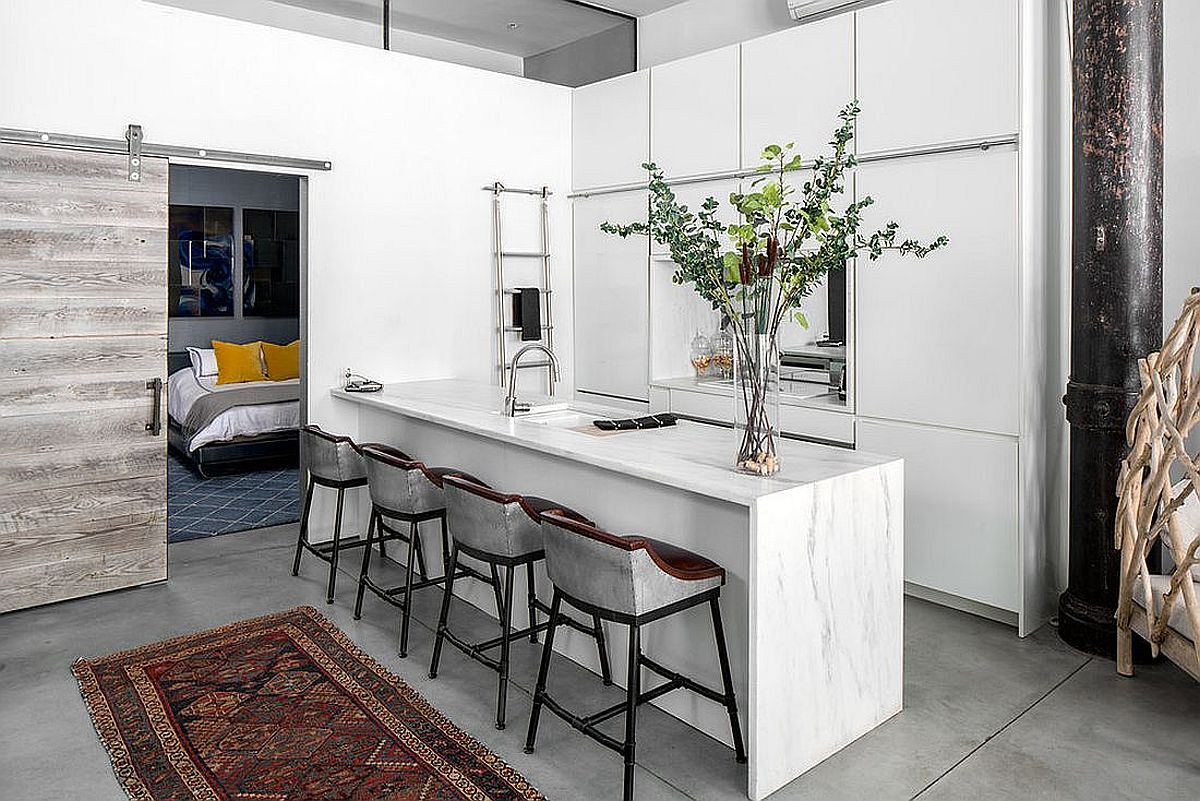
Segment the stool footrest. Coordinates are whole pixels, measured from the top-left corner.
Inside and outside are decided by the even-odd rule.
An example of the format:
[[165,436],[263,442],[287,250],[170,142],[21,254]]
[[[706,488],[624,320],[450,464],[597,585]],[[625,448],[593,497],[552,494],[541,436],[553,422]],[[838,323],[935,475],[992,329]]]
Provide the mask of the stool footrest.
[[495,671],[499,673],[501,665],[499,661],[481,652],[488,648],[495,647],[499,642],[490,645],[486,643],[474,644],[464,641],[447,629],[443,629],[441,635],[444,639],[452,644],[467,656],[477,661]]
[[[643,696],[650,696],[649,701],[675,689],[685,688],[722,705],[727,705],[730,701],[723,692],[719,692],[697,682],[691,678],[663,666],[643,654],[639,656],[639,661],[642,666],[667,680],[667,683],[644,693]],[[643,703],[641,695],[638,703]]]
[[[407,588],[403,585],[391,588],[386,588],[378,584],[368,575],[360,576],[360,582],[368,589],[383,600],[403,610],[403,601],[396,597],[405,594]],[[411,587],[413,591],[430,587],[445,585],[445,576],[431,578],[414,581]],[[490,580],[477,572],[472,572],[469,568],[461,567],[455,574],[455,578],[469,577],[478,579],[490,584]]]
[[[310,543],[306,540],[301,540],[300,545],[311,554],[327,562],[331,562],[333,550],[333,542],[329,541],[315,544]],[[339,539],[338,551],[362,547],[367,544],[367,540],[358,536]]]
[[[597,729],[591,718],[585,718],[577,716],[561,705],[547,693],[543,692],[540,697],[543,704],[560,718],[582,733],[590,737],[606,747],[620,754],[625,754],[627,745],[615,738]],[[616,707],[623,713],[625,704],[623,702]],[[616,715],[612,714],[599,719],[604,721]],[[600,715],[604,713],[596,713]]]

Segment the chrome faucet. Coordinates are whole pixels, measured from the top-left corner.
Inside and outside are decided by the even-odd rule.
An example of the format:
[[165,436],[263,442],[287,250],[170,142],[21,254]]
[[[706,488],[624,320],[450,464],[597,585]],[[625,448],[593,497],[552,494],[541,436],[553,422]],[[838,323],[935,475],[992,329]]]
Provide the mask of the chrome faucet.
[[554,381],[559,381],[559,362],[552,350],[540,343],[530,343],[519,350],[515,353],[509,366],[508,387],[508,392],[504,402],[503,415],[510,417],[516,417],[519,412],[528,412],[531,408],[530,404],[519,402],[516,397],[517,387],[517,372],[518,364],[523,355],[532,350],[539,350],[545,353],[548,358]]

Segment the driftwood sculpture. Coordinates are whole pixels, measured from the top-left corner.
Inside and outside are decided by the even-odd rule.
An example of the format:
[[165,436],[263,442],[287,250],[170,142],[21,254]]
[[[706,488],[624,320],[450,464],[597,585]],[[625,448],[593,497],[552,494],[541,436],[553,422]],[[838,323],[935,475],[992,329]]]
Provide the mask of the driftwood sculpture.
[[[1200,481],[1199,454],[1188,453],[1188,438],[1200,421],[1200,377],[1195,359],[1200,342],[1200,290],[1193,289],[1161,350],[1138,362],[1143,390],[1127,425],[1128,456],[1123,464],[1118,485],[1119,502],[1115,530],[1116,547],[1121,550],[1121,570],[1117,618],[1117,668],[1120,675],[1132,676],[1132,632],[1148,641],[1155,656],[1162,653],[1200,681]],[[1161,540],[1176,564],[1170,573],[1152,574],[1146,561],[1151,549]]]

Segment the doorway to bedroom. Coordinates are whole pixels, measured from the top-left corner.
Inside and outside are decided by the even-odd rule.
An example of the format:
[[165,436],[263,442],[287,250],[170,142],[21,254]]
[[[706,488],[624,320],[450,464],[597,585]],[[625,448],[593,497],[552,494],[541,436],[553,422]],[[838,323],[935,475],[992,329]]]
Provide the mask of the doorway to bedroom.
[[299,520],[298,429],[301,422],[300,346],[302,254],[302,177],[294,175],[174,164],[170,165],[168,229],[168,410],[167,521],[169,543],[254,530]]

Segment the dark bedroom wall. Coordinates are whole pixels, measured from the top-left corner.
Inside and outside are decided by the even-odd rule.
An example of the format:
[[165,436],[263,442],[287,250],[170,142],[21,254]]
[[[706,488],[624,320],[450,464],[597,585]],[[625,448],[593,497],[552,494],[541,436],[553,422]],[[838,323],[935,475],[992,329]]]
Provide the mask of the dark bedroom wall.
[[[235,240],[240,240],[241,212],[243,208],[295,211],[299,209],[299,178],[295,176],[196,166],[172,165],[170,169],[169,200],[170,204],[234,207]],[[300,329],[299,318],[235,317],[229,318],[170,318],[168,329],[168,351],[179,351],[191,346],[208,348],[212,339],[237,342],[261,340],[285,344],[299,338]]]

